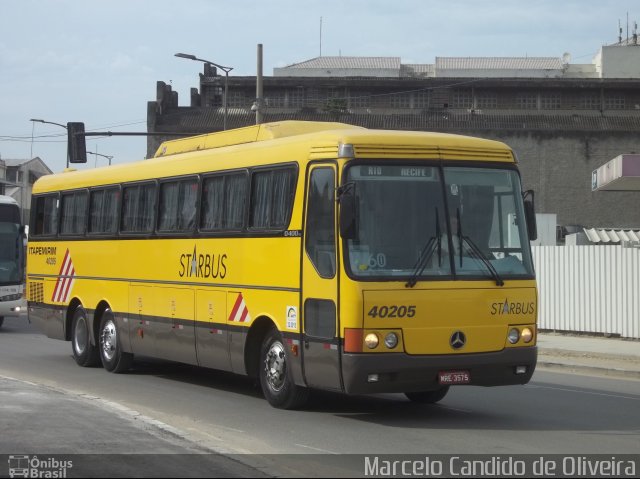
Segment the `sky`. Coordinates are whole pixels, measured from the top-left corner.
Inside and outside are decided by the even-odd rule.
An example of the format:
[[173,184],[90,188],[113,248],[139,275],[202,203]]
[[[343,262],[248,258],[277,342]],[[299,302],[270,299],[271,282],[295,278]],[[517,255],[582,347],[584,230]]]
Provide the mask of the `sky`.
[[[84,122],[88,131],[146,131],[146,102],[155,100],[157,80],[166,81],[179,95],[179,106],[189,106],[189,89],[198,86],[202,63],[174,57],[178,51],[234,68],[229,75],[256,75],[257,45],[263,44],[263,75],[273,76],[273,69],[320,56],[399,56],[403,63],[435,63],[435,57],[527,56],[561,58],[565,52],[571,53],[571,63],[590,63],[601,46],[617,42],[619,21],[626,37],[628,14],[630,35],[635,21],[640,21],[640,3],[636,0],[439,0],[111,0],[0,0],[0,159],[26,159],[38,156],[55,172],[63,171],[66,161],[66,131],[59,126],[30,122],[34,118],[64,124],[71,121]],[[145,137],[87,138],[87,150],[112,157],[112,164],[142,160],[147,152]],[[77,168],[81,169],[107,165],[106,158],[90,154],[88,163]]]

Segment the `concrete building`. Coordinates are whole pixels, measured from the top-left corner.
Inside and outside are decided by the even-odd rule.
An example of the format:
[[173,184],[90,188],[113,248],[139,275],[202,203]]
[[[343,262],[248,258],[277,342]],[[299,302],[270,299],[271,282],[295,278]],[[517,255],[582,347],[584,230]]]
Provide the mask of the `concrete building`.
[[30,160],[20,160],[12,159],[0,160],[0,194],[11,196],[17,201],[22,211],[22,218],[23,224],[28,224],[30,216],[30,208],[33,185],[38,178],[44,175],[50,174],[53,172],[38,156]]
[[[640,45],[632,39],[602,47],[590,64],[572,64],[568,53],[559,58],[468,58],[436,57],[434,64],[403,64],[398,57],[321,57],[275,69],[273,76],[263,77],[264,95],[260,105],[264,122],[288,119],[338,121],[372,128],[438,131],[497,139],[513,147],[519,158],[524,188],[535,190],[538,213],[557,215],[559,228],[577,225],[586,227],[630,229],[640,229],[640,210],[636,192],[591,192],[591,172],[618,154],[640,154]],[[223,99],[224,77],[206,64],[198,88],[191,88],[190,106],[179,106],[177,93],[168,85],[158,81],[156,100],[148,103],[148,131],[203,133],[221,130],[224,119]],[[227,128],[243,127],[255,123],[255,114],[250,108],[256,101],[256,77],[230,76],[229,83]],[[152,157],[163,137],[149,137],[147,154]]]

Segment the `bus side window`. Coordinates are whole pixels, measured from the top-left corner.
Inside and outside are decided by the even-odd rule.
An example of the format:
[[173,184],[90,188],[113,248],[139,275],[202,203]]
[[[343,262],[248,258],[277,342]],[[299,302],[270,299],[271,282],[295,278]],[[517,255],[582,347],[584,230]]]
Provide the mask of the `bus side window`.
[[335,228],[335,204],[334,193],[335,187],[334,170],[330,168],[317,168],[312,171],[309,186],[305,241],[305,249],[310,259],[321,277],[326,278],[333,278],[336,273]]
[[48,196],[40,196],[35,199],[35,208],[33,230],[33,236],[52,235],[57,234],[58,206],[58,201],[57,196],[50,195]]
[[149,233],[153,231],[155,213],[156,191],[156,187],[154,183],[140,184],[123,187],[123,199],[121,223],[121,231],[129,233]]
[[295,190],[295,168],[279,168],[266,170],[256,170],[252,176],[251,187],[250,228],[263,229],[286,229],[291,213]]
[[200,229],[204,231],[238,231],[243,229],[245,221],[248,192],[248,174],[244,172],[227,173],[206,177],[203,181],[201,207]]

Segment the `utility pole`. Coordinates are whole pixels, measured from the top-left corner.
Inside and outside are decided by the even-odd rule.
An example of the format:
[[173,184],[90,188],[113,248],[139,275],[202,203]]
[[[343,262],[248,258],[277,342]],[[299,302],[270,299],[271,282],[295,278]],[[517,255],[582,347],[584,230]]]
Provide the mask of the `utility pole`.
[[256,87],[256,125],[261,124],[263,120],[262,116],[263,94],[263,45],[258,43],[257,48],[257,64]]

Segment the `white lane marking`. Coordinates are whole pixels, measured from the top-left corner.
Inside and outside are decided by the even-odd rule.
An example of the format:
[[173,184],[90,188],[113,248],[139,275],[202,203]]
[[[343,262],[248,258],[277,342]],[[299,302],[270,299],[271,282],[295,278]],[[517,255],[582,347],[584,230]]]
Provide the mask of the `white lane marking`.
[[331,451],[324,449],[313,447],[301,444],[295,443],[294,444],[294,445],[299,447],[314,450],[319,452],[326,453],[336,455],[340,454],[339,453]]

